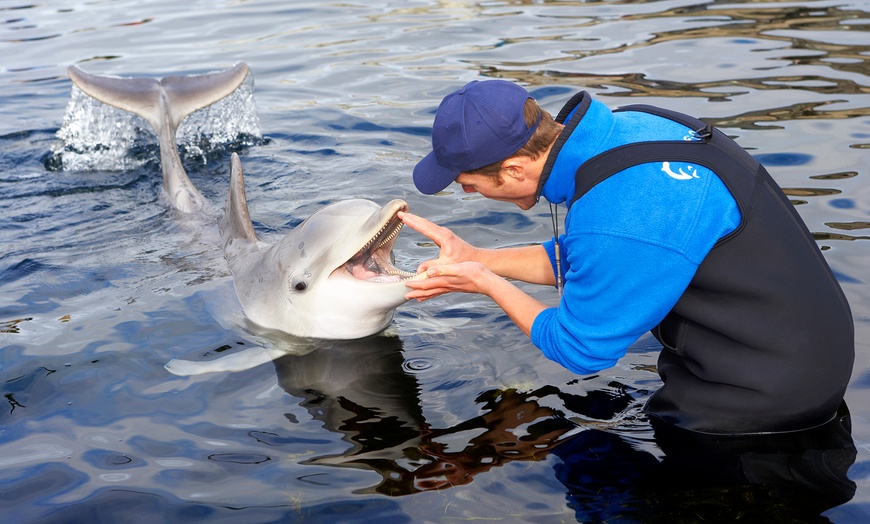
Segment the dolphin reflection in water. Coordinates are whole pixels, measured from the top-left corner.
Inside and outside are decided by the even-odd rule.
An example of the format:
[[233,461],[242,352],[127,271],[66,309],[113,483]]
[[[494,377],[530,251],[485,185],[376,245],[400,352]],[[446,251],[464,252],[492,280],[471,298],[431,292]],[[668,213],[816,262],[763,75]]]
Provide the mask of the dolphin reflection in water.
[[[309,353],[262,357],[260,363],[273,362],[280,385],[330,431],[340,434],[351,445],[345,452],[309,458],[305,463],[377,471],[381,481],[359,492],[399,496],[469,484],[476,477],[512,461],[554,461],[554,476],[564,485],[568,504],[582,522],[625,519],[673,521],[737,519],[741,513],[770,517],[771,521],[802,519],[851,500],[856,486],[845,474],[856,458],[848,412],[844,406],[837,418],[825,426],[801,433],[752,437],[708,436],[654,424],[651,432],[639,409],[645,394],[616,382],[579,396],[550,385],[526,392],[510,389],[493,389],[467,400],[478,405],[478,416],[443,429],[427,423],[420,401],[421,389],[415,375],[405,370],[402,339],[392,336],[376,336],[356,340],[310,341]],[[246,351],[207,362],[174,361],[177,375],[251,367],[238,361]],[[664,453],[663,457],[646,450],[653,443]]]

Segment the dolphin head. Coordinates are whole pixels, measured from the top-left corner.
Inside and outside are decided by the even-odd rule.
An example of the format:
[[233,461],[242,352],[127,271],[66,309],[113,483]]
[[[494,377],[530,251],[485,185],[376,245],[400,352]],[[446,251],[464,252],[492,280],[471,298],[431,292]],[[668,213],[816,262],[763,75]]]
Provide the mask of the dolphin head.
[[396,213],[408,209],[407,203],[398,199],[381,206],[369,200],[353,199],[336,202],[319,210],[270,247],[259,240],[253,230],[247,208],[242,170],[238,156],[233,154],[231,184],[225,215],[220,222],[225,253],[234,277],[235,289],[247,317],[256,324],[299,336],[330,339],[350,339],[366,337],[383,330],[391,321],[395,308],[405,302],[406,281],[416,275],[394,268],[392,247],[403,224]]
[[280,302],[284,307],[280,326],[271,326],[294,334],[322,338],[357,338],[373,334],[385,328],[392,318],[394,309],[406,301],[404,280],[415,276],[393,267],[392,246],[403,224],[397,217],[398,211],[407,210],[407,204],[401,200],[394,200],[382,207],[369,200],[353,199],[338,202],[319,210],[273,247],[267,258],[275,271],[281,274]]

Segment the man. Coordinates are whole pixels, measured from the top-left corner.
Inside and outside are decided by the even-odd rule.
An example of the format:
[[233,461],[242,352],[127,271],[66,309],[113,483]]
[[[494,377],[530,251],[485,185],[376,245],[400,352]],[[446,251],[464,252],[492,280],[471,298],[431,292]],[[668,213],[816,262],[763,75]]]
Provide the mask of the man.
[[[551,205],[566,204],[565,232],[538,246],[493,250],[475,248],[448,230],[407,212],[402,217],[407,225],[435,241],[441,250],[438,258],[419,265],[431,278],[407,282],[409,299],[423,300],[452,291],[482,293],[492,298],[547,357],[582,375],[613,366],[632,342],[649,330],[664,346],[657,365],[664,385],[644,407],[651,416],[686,429],[712,434],[743,434],[793,431],[821,425],[833,419],[842,400],[854,361],[854,334],[850,310],[844,294],[803,222],[763,167],[725,135],[694,118],[645,105],[612,111],[583,92],[573,97],[555,119],[540,109],[525,89],[507,81],[472,82],[444,98],[436,114],[432,135],[433,151],[414,168],[414,183],[423,194],[435,194],[456,181],[464,190],[529,209],[543,196]],[[558,286],[565,291],[557,308],[549,308],[510,283],[508,279]]]

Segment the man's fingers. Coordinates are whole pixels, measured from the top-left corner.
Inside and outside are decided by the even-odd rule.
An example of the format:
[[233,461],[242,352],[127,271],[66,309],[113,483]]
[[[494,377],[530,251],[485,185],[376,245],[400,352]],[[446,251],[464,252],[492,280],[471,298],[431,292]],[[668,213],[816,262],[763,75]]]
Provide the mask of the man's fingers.
[[444,276],[439,269],[439,267],[432,267],[423,272],[419,273],[414,277],[405,281],[406,286],[413,289],[433,289],[441,286],[444,282],[432,281],[432,279],[440,276]]
[[449,270],[449,265],[439,265],[437,266],[431,267],[426,270],[426,272],[429,278],[448,276],[452,273]]
[[425,272],[418,272],[418,274],[410,279],[408,280],[411,281],[418,281],[425,280],[429,278],[429,275]]
[[417,288],[416,286],[408,285],[410,289],[405,295],[405,299],[423,301],[449,292],[450,290],[442,287],[428,288]]
[[437,263],[437,260],[433,259],[434,260],[429,260],[425,261],[418,266],[417,271],[418,274],[425,274],[429,271],[428,270],[433,264]]
[[398,216],[408,226],[434,241],[440,245],[441,242],[448,230],[422,217],[406,212],[400,212]]

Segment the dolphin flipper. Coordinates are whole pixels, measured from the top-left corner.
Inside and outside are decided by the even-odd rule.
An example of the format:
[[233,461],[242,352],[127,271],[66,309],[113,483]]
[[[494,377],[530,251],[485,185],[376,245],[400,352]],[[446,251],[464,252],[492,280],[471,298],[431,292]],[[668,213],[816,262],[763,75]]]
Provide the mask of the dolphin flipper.
[[231,177],[224,216],[219,221],[219,226],[221,233],[221,241],[224,248],[234,239],[241,239],[255,242],[259,241],[253,226],[248,209],[244,183],[244,176],[241,162],[238,154],[234,152],[231,156]]
[[276,359],[285,354],[281,352],[262,347],[256,347],[207,361],[194,361],[178,359],[171,359],[164,367],[171,373],[178,376],[190,376],[218,372],[234,372],[247,370]]

